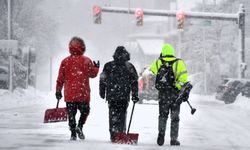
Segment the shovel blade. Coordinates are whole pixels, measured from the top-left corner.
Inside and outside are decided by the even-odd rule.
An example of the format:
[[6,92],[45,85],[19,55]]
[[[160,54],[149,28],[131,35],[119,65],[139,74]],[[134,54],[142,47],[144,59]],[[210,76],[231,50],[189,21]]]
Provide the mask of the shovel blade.
[[196,109],[194,107],[191,111],[192,116],[196,111]]
[[192,116],[196,111],[196,109],[194,107],[191,111]]
[[67,121],[68,116],[68,112],[66,107],[64,108],[58,108],[48,109],[45,111],[44,122],[45,123],[60,122]]
[[135,133],[128,133],[128,134],[121,132],[122,133],[118,132],[120,133],[116,133],[114,137],[113,143],[122,144],[137,144],[138,142],[138,140],[139,134]]

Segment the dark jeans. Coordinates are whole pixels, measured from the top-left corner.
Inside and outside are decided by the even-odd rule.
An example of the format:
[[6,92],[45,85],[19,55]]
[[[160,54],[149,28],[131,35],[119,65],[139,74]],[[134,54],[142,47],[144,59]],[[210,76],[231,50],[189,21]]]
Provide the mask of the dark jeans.
[[166,126],[169,113],[170,111],[171,119],[171,129],[170,134],[171,140],[176,140],[178,139],[179,127],[179,123],[180,105],[178,105],[174,104],[175,101],[177,97],[177,92],[170,92],[172,93],[168,93],[160,94],[159,99],[160,97],[159,106],[159,113],[158,124],[158,128],[159,134],[165,135]]
[[110,102],[112,103],[109,103],[108,108],[109,106],[109,124],[110,138],[112,139],[115,133],[122,132],[126,132],[126,120],[128,104],[123,105],[125,104],[120,105],[115,103]]
[[67,102],[66,104],[67,106],[69,118],[69,125],[70,129],[74,129],[76,126],[76,121],[75,117],[78,109],[80,112],[80,117],[78,123],[78,127],[82,129],[83,125],[84,125],[89,114],[90,109],[89,104],[82,102]]

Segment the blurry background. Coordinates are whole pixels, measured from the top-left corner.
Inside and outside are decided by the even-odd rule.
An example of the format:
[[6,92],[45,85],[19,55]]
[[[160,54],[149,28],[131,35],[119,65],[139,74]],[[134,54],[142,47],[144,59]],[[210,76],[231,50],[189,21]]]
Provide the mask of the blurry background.
[[[41,90],[54,90],[57,73],[61,60],[68,55],[68,43],[72,36],[79,36],[84,39],[87,47],[86,55],[92,59],[101,61],[101,68],[107,61],[111,60],[115,49],[119,45],[124,45],[131,54],[131,61],[135,64],[138,74],[146,65],[151,65],[152,61],[158,57],[161,51],[161,47],[164,42],[170,43],[175,47],[177,57],[183,58],[187,66],[190,77],[196,82],[195,92],[209,94],[214,93],[216,88],[224,77],[237,78],[239,68],[238,33],[238,24],[225,21],[218,21],[186,19],[184,28],[181,33],[178,31],[176,18],[144,16],[143,26],[139,27],[135,25],[135,15],[102,13],[102,24],[93,24],[92,5],[119,7],[150,9],[215,12],[226,13],[237,13],[239,9],[239,5],[243,3],[247,12],[246,21],[246,57],[247,65],[250,65],[249,59],[250,37],[250,1],[246,0],[187,0],[189,1],[174,0],[80,0],[11,0],[12,26],[11,39],[19,41],[16,49],[16,59],[22,63],[16,66],[24,66],[24,69],[19,69],[19,75],[23,72],[29,72],[29,84]],[[0,40],[4,40],[8,39],[7,8],[7,0],[0,0]],[[0,50],[0,67],[5,72],[8,62],[8,58],[2,47]],[[245,77],[250,78],[250,73],[247,69]]]

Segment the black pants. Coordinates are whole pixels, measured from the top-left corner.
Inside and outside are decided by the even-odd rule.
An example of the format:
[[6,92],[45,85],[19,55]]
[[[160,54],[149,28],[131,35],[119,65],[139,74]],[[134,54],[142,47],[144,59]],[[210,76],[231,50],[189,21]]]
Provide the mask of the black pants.
[[171,119],[171,129],[170,134],[171,140],[176,140],[178,139],[179,127],[179,123],[180,105],[178,105],[174,103],[176,98],[177,98],[177,92],[169,92],[171,93],[158,94],[160,95],[159,98],[160,98],[159,103],[159,113],[158,124],[158,128],[159,134],[165,135],[166,126],[169,113],[170,111]]
[[109,106],[109,124],[110,138],[112,139],[115,133],[120,132],[126,132],[126,120],[128,104],[121,104],[121,105],[114,103],[110,102],[108,106]]
[[78,123],[78,125],[77,126],[82,129],[83,125],[84,125],[89,114],[90,109],[89,104],[82,102],[67,102],[66,104],[67,106],[69,118],[69,125],[70,129],[72,129],[76,128],[76,121],[75,117],[78,109],[80,112],[80,117]]

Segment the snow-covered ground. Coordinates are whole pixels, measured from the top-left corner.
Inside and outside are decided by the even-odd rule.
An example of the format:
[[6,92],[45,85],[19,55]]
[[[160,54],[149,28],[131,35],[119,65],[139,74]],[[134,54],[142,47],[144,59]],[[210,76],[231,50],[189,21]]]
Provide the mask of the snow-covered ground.
[[[31,88],[24,90],[19,89],[12,93],[0,89],[0,100],[1,104],[0,111],[0,150],[52,150],[73,149],[104,150],[102,149],[132,150],[136,149],[141,150],[177,149],[190,150],[227,150],[231,149],[240,150],[250,150],[250,100],[239,96],[234,104],[226,105],[220,101],[215,100],[212,96],[191,95],[190,100],[192,104],[197,110],[194,116],[190,114],[190,110],[187,104],[182,104],[181,112],[180,131],[179,139],[181,143],[181,147],[174,147],[169,145],[169,120],[168,123],[165,141],[165,145],[160,147],[156,144],[157,132],[158,108],[157,103],[143,104],[136,104],[133,120],[130,131],[133,133],[139,133],[139,141],[137,145],[130,145],[112,144],[109,142],[108,121],[108,111],[107,104],[98,95],[98,79],[92,80],[92,90],[91,111],[84,129],[86,140],[69,141],[70,133],[66,122],[45,124],[43,122],[44,112],[46,109],[55,107],[56,103],[53,92],[49,93],[44,93]],[[65,106],[65,102],[61,101],[60,106]],[[130,115],[131,105],[128,110],[128,118]]]

